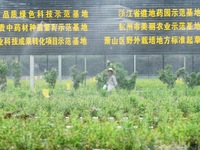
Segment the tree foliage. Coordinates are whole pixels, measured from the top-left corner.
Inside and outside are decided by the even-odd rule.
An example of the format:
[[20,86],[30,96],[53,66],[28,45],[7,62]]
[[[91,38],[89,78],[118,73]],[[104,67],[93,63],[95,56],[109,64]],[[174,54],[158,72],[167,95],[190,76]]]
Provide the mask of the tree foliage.
[[49,71],[45,71],[44,74],[44,78],[47,83],[48,83],[50,88],[55,88],[56,83],[57,79],[57,69],[53,68]]
[[1,91],[5,91],[7,86],[7,79],[8,67],[7,62],[3,61],[5,60],[0,60],[0,89]]
[[173,74],[172,67],[171,65],[166,65],[165,69],[160,70],[158,71],[159,77],[160,80],[165,84],[167,84],[168,88],[173,88],[175,84],[177,79],[180,78],[182,78],[183,79],[185,84],[189,87],[199,86],[200,84],[200,72],[197,73],[193,72],[189,74],[186,70],[185,68],[181,68],[179,69],[174,73]]
[[71,67],[70,70],[70,75],[72,76],[73,80],[73,86],[76,91],[79,87],[80,83],[84,83],[83,82],[87,74],[87,72],[82,72],[82,74],[79,70],[78,72],[76,65],[75,65]]
[[191,74],[187,74],[186,79],[185,77],[185,81],[189,87],[199,86],[200,84],[200,72],[197,73],[193,72]]
[[20,80],[21,80],[22,72],[22,64],[20,62],[16,61],[15,60],[12,64],[12,75],[14,79],[14,86],[17,87],[21,85]]
[[166,83],[168,88],[173,88],[175,84],[177,79],[179,78],[183,78],[185,81],[186,75],[187,77],[187,73],[185,69],[186,68],[182,68],[178,69],[175,73],[173,73],[173,69],[171,65],[166,65],[165,68],[158,71],[160,81],[161,80],[165,85]]

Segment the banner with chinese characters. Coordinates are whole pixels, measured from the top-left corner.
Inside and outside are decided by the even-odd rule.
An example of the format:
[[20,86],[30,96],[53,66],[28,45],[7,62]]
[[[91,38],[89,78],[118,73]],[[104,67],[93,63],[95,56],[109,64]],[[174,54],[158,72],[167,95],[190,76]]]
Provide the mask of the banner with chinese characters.
[[175,1],[169,0],[146,0],[142,1],[136,0],[86,0],[82,1],[78,0],[66,1],[62,0],[54,1],[43,0],[42,2],[37,0],[33,2],[29,0],[21,2],[20,0],[11,2],[4,1],[0,1],[0,54],[11,55],[59,55],[65,54],[90,55],[118,54],[122,55],[145,54],[200,54],[200,1],[194,0],[179,0]]

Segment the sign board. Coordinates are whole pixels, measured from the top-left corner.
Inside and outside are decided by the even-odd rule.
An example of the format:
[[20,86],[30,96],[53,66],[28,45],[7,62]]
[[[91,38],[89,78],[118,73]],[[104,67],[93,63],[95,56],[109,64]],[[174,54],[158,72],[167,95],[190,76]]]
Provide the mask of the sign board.
[[2,1],[0,7],[0,55],[69,55],[73,54],[82,55],[103,55],[107,54],[120,55],[147,54],[200,54],[200,0],[142,0],[67,0],[56,0],[58,1],[44,0],[40,1],[38,0],[30,1],[32,0]]

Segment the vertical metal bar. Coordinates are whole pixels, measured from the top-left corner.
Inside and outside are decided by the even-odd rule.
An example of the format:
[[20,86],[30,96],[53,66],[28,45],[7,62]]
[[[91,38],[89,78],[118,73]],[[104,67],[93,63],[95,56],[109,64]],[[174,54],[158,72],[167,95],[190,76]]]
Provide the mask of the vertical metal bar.
[[18,55],[18,62],[20,62],[20,55]]
[[184,56],[184,69],[186,69],[186,56]]
[[75,59],[75,64],[77,67],[77,61],[78,57],[77,59],[78,56],[76,54]]
[[105,54],[104,57],[104,69],[108,68],[107,67],[107,60],[105,59],[107,59]]
[[148,79],[149,77],[149,69],[150,65],[149,58],[149,54],[148,57]]
[[[84,64],[84,71],[87,72],[87,57],[85,55]],[[85,83],[84,87],[86,88],[86,75],[85,78]]]
[[84,62],[84,70],[86,73],[87,69],[87,57],[85,55]]
[[192,55],[192,72],[194,72],[194,55]]
[[58,57],[58,78],[60,83],[62,83],[62,56],[60,54]]
[[134,55],[134,72],[138,71],[137,70],[136,66],[137,68],[137,64],[135,63],[137,63],[136,59],[136,55]]
[[133,69],[132,67],[133,70],[132,70],[134,73],[134,54],[132,57],[133,59],[133,63],[132,61],[133,65]]
[[30,55],[30,87],[33,91],[34,89],[34,56],[32,55]]
[[49,70],[49,56],[47,54],[47,60],[46,64],[47,66],[47,70]]
[[162,69],[165,69],[165,57],[166,56],[162,55],[162,65],[163,63]]

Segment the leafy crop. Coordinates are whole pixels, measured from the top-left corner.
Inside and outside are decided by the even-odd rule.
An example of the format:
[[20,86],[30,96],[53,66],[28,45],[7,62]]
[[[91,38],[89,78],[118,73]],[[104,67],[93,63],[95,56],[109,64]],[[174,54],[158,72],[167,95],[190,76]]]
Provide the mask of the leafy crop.
[[200,87],[196,86],[192,88],[187,87],[187,95],[184,95],[185,87],[178,85],[169,90],[167,87],[163,87],[161,82],[157,79],[137,79],[137,89],[129,91],[124,89],[120,89],[115,92],[109,93],[105,91],[106,96],[96,90],[94,83],[87,83],[88,88],[79,87],[74,94],[64,88],[63,84],[70,82],[64,80],[62,85],[58,84],[54,89],[54,93],[49,100],[42,96],[41,91],[43,89],[45,81],[41,80],[36,81],[37,88],[35,92],[28,90],[28,86],[24,80],[21,81],[22,86],[19,88],[14,88],[12,82],[8,79],[8,89],[4,92],[0,92],[0,113],[1,117],[0,140],[0,149],[81,149],[85,150],[90,149],[164,149],[198,149],[200,144],[200,130],[199,126],[200,122],[200,104],[199,100],[200,94]]

